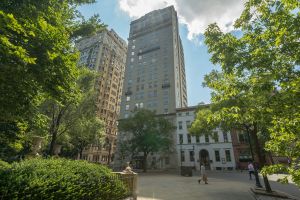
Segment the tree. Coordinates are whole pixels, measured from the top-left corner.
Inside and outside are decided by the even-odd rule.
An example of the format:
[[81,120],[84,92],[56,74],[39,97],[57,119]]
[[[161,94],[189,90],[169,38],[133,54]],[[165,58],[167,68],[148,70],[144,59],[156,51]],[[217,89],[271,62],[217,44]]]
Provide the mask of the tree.
[[99,77],[96,72],[91,74],[91,70],[85,69],[86,73],[82,76],[80,81],[79,86],[81,86],[82,96],[78,103],[72,112],[72,117],[68,115],[68,124],[72,124],[69,129],[67,134],[69,134],[70,139],[69,143],[75,147],[76,151],[82,159],[82,152],[84,148],[89,144],[95,143],[102,143],[102,138],[104,131],[104,126],[103,122],[98,118],[96,114],[97,110],[96,103],[97,96],[97,92],[95,89],[95,85],[96,81]]
[[[258,140],[259,131],[265,130],[265,126],[269,119],[269,117],[260,107],[266,100],[263,95],[259,98],[254,94],[254,90],[251,83],[252,79],[249,80],[245,78],[241,79],[235,74],[233,72],[229,74],[215,71],[214,71],[205,77],[205,85],[209,86],[213,91],[212,98],[212,103],[209,108],[200,109],[195,120],[192,125],[190,132],[195,135],[212,134],[214,129],[220,126],[225,131],[230,131],[233,129],[237,129],[244,130],[249,135],[250,135],[255,147],[254,149],[257,157],[255,158],[252,148],[250,149],[251,151],[252,159],[258,160],[261,166],[265,165],[266,161],[262,151],[261,145],[264,145],[264,142]],[[263,176],[267,191],[272,191],[266,176]],[[256,186],[261,187],[257,177]]]
[[[211,73],[206,79],[207,86],[214,89],[212,97],[212,102],[228,113],[222,116],[234,117],[245,122],[250,122],[254,137],[259,133],[264,133],[269,140],[264,148],[275,154],[289,157],[292,161],[291,166],[278,165],[264,168],[263,174],[270,173],[284,169],[289,172],[292,176],[293,181],[300,185],[300,172],[294,168],[299,162],[299,149],[300,145],[299,124],[299,111],[300,85],[299,71],[300,57],[299,29],[300,22],[299,1],[295,0],[288,1],[280,0],[262,0],[254,1],[250,0],[245,4],[245,8],[241,16],[235,23],[235,27],[241,29],[242,33],[242,37],[236,37],[230,33],[226,34],[222,33],[217,25],[213,24],[208,27],[205,34],[205,42],[208,47],[208,51],[212,54],[211,61],[215,64],[219,64],[222,70],[220,74]],[[230,103],[234,103],[232,106],[222,107],[224,102]],[[224,84],[228,80],[231,84],[220,85],[220,79]],[[247,118],[240,118],[236,111],[237,111]]]
[[143,169],[145,173],[147,170],[147,158],[149,154],[161,151],[168,151],[172,142],[171,133],[174,128],[173,124],[166,119],[160,116],[156,116],[154,112],[144,109],[138,109],[134,114],[134,115],[126,119],[119,120],[119,125],[118,127],[120,132],[124,132],[121,134],[126,134],[126,139],[122,142],[128,144],[128,148],[133,152],[143,152]]
[[73,145],[76,154],[79,154],[81,160],[82,158],[82,153],[84,148],[89,144],[95,143],[96,141],[99,143],[101,142],[101,138],[103,135],[103,122],[95,116],[90,118],[85,118],[85,117],[77,119],[76,121],[70,130],[70,139],[69,143]]
[[48,153],[53,156],[54,150],[54,146],[59,138],[67,135],[70,140],[69,142],[76,148],[78,153],[82,153],[83,148],[90,142],[96,139],[96,138],[100,139],[101,134],[103,126],[101,121],[97,119],[96,112],[96,98],[97,92],[95,89],[95,83],[99,75],[97,73],[85,68],[80,68],[80,75],[77,81],[77,86],[78,91],[76,99],[72,99],[63,103],[58,102],[52,99],[46,99],[41,108],[41,113],[47,116],[48,120],[49,128],[50,143]]
[[[3,127],[10,127],[14,125],[31,128],[29,127],[37,122],[32,119],[40,120],[36,116],[38,113],[38,107],[45,98],[53,99],[61,104],[76,97],[76,80],[78,76],[77,62],[78,58],[78,54],[73,44],[74,39],[84,35],[88,35],[104,27],[96,16],[88,20],[83,19],[79,12],[76,10],[78,5],[95,2],[92,0],[65,0],[59,1],[53,0],[37,1],[25,0],[21,1],[17,0],[3,0],[0,4],[0,69],[0,88],[1,92],[0,99],[0,121]],[[2,130],[1,135],[9,134],[10,130]],[[15,132],[14,135],[22,135],[22,132]]]

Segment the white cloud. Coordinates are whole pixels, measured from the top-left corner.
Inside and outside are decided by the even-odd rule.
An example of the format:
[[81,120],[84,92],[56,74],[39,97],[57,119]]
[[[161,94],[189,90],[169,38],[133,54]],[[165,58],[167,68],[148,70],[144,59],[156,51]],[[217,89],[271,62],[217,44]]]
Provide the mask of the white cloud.
[[235,20],[239,17],[243,9],[243,5],[246,0],[118,0],[119,2],[120,9],[128,14],[131,18],[135,19],[140,17],[153,10],[160,9],[172,5],[174,5],[179,17],[179,22],[186,25],[188,30],[188,39],[193,40],[200,34],[203,34],[208,25],[212,23],[216,22],[219,26],[224,32],[228,32],[233,30],[233,24]]

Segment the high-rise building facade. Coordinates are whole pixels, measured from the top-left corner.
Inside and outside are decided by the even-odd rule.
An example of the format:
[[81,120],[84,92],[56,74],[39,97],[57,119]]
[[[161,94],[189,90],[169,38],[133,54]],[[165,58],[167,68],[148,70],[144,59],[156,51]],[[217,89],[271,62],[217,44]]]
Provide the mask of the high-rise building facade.
[[[121,104],[121,110],[120,119],[125,119],[131,115],[136,109],[146,109],[155,111],[157,115],[163,116],[175,125],[176,121],[176,108],[187,107],[187,99],[185,69],[183,48],[178,30],[178,23],[177,14],[173,6],[162,9],[153,11],[130,23],[130,28],[126,65],[123,90]],[[162,152],[152,154],[148,158],[149,167],[162,168],[176,168],[178,162],[176,148],[174,145],[167,154]],[[114,159],[115,167],[123,166],[125,161],[132,161],[133,168],[138,168],[141,160],[141,155],[135,155],[134,158],[127,158],[121,155],[121,150],[119,149],[115,160]],[[128,137],[127,133],[118,133],[119,148],[123,142]],[[173,144],[177,141],[175,132],[172,136]]]
[[94,36],[83,38],[75,43],[80,52],[80,56],[79,65],[84,65],[91,69],[98,71],[100,73],[100,77],[96,84],[95,88],[98,93],[96,102],[97,108],[97,116],[105,122],[105,141],[104,145],[92,144],[83,151],[83,158],[90,161],[104,163],[110,163],[116,148],[117,122],[120,111],[120,106],[126,60],[127,46],[126,42],[116,34],[114,30],[109,31],[105,29]]
[[187,107],[186,79],[185,75],[184,54],[178,30],[178,23],[177,14],[173,6],[162,9],[153,11],[136,20],[131,22],[130,27],[130,32],[128,42],[128,48],[125,75],[124,86],[121,104],[121,113],[120,118],[126,118],[137,108],[143,108],[156,111],[157,114],[175,113],[176,108]]

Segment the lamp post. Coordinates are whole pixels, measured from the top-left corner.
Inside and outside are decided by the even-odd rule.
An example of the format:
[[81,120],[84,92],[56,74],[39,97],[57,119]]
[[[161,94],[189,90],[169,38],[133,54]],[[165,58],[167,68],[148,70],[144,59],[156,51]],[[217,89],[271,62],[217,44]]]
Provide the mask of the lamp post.
[[[256,184],[255,183],[256,187],[261,188],[262,188],[262,186],[260,182],[257,169],[257,165],[255,163],[254,168],[254,173]],[[251,141],[250,139],[249,126],[246,126],[246,130],[249,142],[250,151],[251,153],[252,161],[254,161],[254,157]]]
[[183,142],[181,138],[180,138],[179,142],[180,148],[180,175],[182,175],[182,144]]
[[109,166],[111,159],[111,155],[112,145],[110,140],[108,146],[109,147],[108,152],[108,158],[107,165]]
[[195,157],[196,157],[195,154],[196,156],[195,149],[195,145],[193,145],[193,150],[194,154],[193,152],[194,156],[194,168],[196,172],[196,168]]
[[181,165],[180,165],[182,168],[182,143],[180,143],[180,161]]

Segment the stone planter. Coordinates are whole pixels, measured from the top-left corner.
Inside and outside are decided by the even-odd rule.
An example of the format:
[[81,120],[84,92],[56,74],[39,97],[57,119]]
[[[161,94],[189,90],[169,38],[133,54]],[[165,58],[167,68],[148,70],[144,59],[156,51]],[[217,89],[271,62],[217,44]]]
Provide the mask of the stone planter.
[[53,149],[54,155],[58,156],[59,153],[60,155],[61,151],[62,145],[56,144],[54,146],[54,151]]
[[127,162],[127,167],[121,172],[114,172],[117,176],[125,185],[128,188],[130,196],[132,200],[137,200],[137,188],[138,174],[132,171],[132,169],[129,164],[129,162]]
[[40,150],[42,146],[42,142],[44,138],[39,136],[33,136],[32,139],[32,143],[31,152],[32,150],[31,154],[37,156],[39,155],[39,150]]

